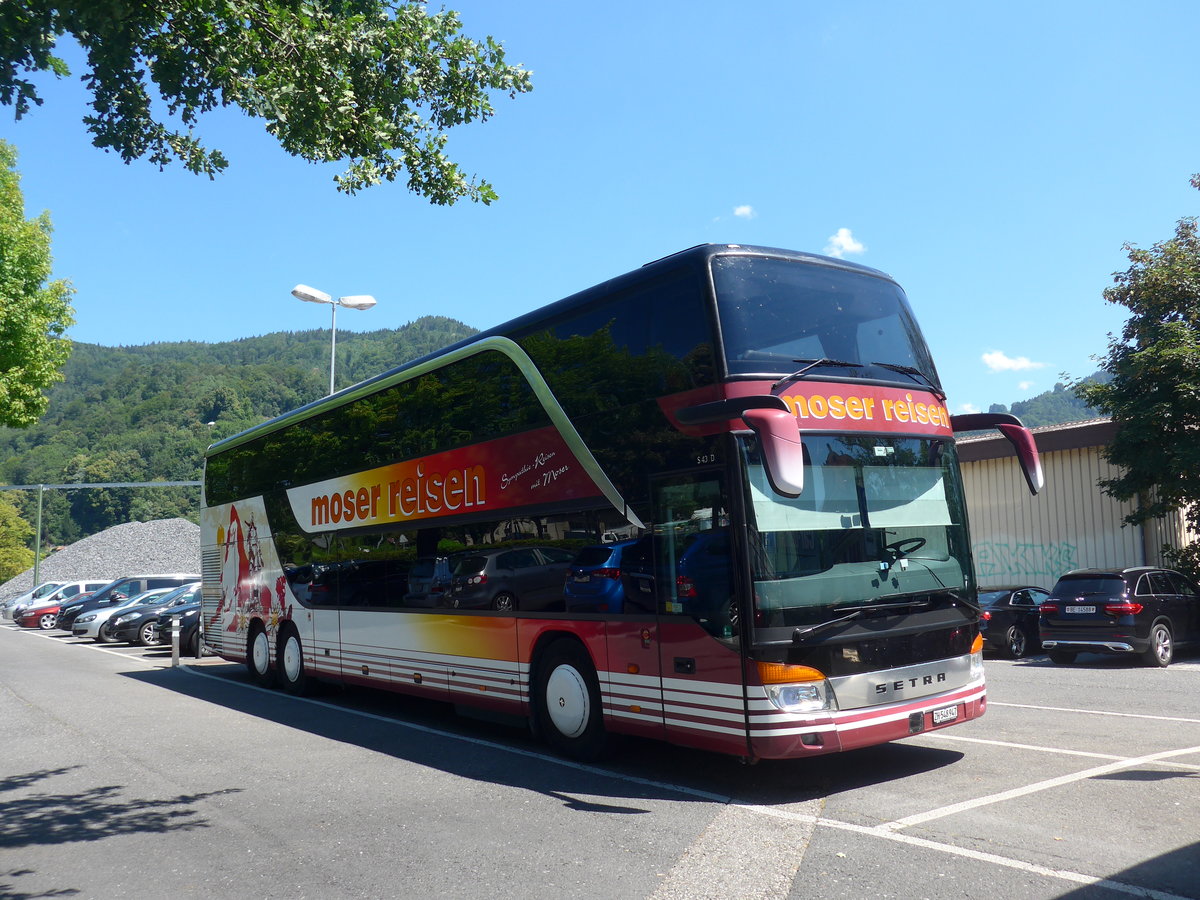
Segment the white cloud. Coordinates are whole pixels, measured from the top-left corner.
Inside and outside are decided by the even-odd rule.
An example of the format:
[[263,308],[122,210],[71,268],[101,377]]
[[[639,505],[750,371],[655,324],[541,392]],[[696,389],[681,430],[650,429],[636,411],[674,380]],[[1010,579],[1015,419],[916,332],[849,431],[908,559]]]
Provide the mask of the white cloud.
[[851,229],[842,227],[838,229],[836,233],[829,237],[824,253],[831,256],[839,258],[848,253],[857,254],[863,253],[866,249],[864,245],[853,237]]
[[979,409],[974,405],[970,403],[961,403],[958,408],[958,412],[968,414],[974,414],[979,412]]
[[744,219],[750,219],[755,218],[757,214],[753,207],[749,204],[745,204],[734,207],[733,214],[736,217]]
[[1024,356],[1013,358],[1008,356],[1003,352],[997,350],[984,353],[981,358],[985,365],[991,370],[996,372],[1007,371],[1020,371],[1043,368],[1047,364],[1033,361]]
[[1034,387],[1036,383],[1031,381],[1021,381],[1018,385],[1019,390],[1027,391]]

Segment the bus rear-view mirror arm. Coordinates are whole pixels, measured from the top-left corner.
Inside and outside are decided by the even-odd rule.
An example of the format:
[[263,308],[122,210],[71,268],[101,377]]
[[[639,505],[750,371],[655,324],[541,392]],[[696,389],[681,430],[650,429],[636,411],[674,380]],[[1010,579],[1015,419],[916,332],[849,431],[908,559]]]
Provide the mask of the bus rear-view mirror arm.
[[1014,447],[1020,465],[1031,494],[1037,495],[1044,485],[1044,476],[1035,440],[1031,432],[1021,422],[1018,418],[1010,414],[994,413],[951,415],[951,425],[954,432],[958,433],[996,428],[1005,436]]
[[694,425],[740,418],[758,437],[765,471],[773,489],[782,495],[794,498],[801,495],[803,487],[803,450],[797,419],[780,397],[773,395],[762,395],[716,401],[678,410],[675,414],[679,422],[686,425]]

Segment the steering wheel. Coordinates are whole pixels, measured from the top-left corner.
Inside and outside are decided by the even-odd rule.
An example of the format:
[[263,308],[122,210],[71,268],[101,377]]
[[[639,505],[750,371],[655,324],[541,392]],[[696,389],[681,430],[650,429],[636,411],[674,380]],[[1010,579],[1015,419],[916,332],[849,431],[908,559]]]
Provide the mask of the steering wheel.
[[885,546],[885,549],[892,553],[894,559],[898,559],[923,547],[927,542],[925,538],[921,537],[912,537],[894,542]]

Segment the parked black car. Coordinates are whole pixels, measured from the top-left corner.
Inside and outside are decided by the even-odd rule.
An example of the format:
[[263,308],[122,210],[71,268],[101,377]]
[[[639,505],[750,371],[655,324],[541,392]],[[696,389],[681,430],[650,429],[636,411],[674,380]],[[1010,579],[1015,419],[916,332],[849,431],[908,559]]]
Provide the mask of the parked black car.
[[449,557],[424,557],[417,559],[408,573],[408,588],[403,598],[403,605],[408,607],[429,608],[446,605],[442,602],[451,578]]
[[179,644],[181,653],[199,658],[200,620],[200,603],[196,602],[182,605],[163,611],[158,618],[156,627],[159,644],[171,645],[171,623],[173,619],[179,618],[180,637]]
[[1045,588],[1028,585],[1006,585],[981,588],[978,597],[979,603],[983,610],[980,628],[986,646],[1012,658],[1021,658],[1038,652],[1041,648],[1039,633],[1040,606],[1050,594]]
[[149,646],[159,643],[158,620],[162,613],[173,608],[200,601],[201,585],[198,581],[183,586],[163,597],[161,602],[147,607],[135,607],[125,612],[120,612],[102,626],[106,639],[119,642],[123,641],[142,646]]
[[160,574],[129,576],[116,579],[93,593],[85,600],[64,605],[60,610],[57,628],[72,633],[75,618],[82,612],[113,605],[151,589],[170,587],[178,587],[188,583],[200,581],[201,576],[197,574]]
[[1120,569],[1092,569],[1072,571],[1061,577],[1041,607],[1039,629],[1043,646],[1054,663],[1072,663],[1079,652],[1140,655],[1148,665],[1165,667],[1173,660],[1175,644],[1200,640],[1200,591],[1184,576],[1172,570],[1149,567],[1132,567]]

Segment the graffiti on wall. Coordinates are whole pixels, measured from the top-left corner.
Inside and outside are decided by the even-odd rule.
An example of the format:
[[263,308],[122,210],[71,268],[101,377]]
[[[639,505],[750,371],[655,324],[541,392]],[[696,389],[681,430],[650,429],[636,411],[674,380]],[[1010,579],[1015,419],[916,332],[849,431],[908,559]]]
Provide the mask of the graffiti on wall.
[[1077,545],[1066,542],[1032,543],[1014,542],[982,542],[974,545],[975,562],[980,584],[997,583],[1004,581],[1038,580],[1052,582],[1065,572],[1077,567]]

